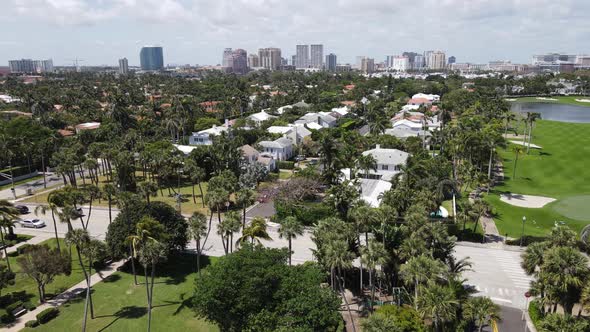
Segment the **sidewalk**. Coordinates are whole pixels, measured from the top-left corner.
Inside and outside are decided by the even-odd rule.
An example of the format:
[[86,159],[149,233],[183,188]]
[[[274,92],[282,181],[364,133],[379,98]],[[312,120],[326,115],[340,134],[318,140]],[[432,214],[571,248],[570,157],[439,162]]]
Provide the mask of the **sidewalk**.
[[7,253],[9,254],[17,251],[18,248],[26,244],[35,245],[52,238],[54,237],[49,234],[40,234],[36,233],[32,234],[20,232],[14,232],[17,234],[23,234],[30,235],[34,236],[34,237],[28,240],[17,244],[8,248],[7,249]]
[[[34,310],[27,313],[21,316],[12,324],[0,330],[5,331],[17,332],[25,328],[25,323],[30,320],[35,320],[37,314],[46,309],[52,307],[59,307],[86,290],[86,280],[83,280],[61,294],[41,305]],[[116,272],[118,268],[124,264],[125,260],[115,262],[111,263],[108,267],[91,276],[90,284],[93,286],[109,276]]]

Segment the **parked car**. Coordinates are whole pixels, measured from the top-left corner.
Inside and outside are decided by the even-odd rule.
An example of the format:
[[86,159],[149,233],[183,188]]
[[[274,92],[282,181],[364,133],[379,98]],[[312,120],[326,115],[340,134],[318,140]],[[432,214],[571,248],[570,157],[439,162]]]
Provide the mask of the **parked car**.
[[25,214],[29,213],[29,208],[27,206],[21,205],[16,205],[15,207],[19,212],[21,214]]
[[41,220],[37,219],[23,219],[19,221],[21,227],[32,228],[41,228],[46,226],[45,222]]
[[303,155],[299,155],[295,157],[295,161],[297,162],[305,160],[307,158]]

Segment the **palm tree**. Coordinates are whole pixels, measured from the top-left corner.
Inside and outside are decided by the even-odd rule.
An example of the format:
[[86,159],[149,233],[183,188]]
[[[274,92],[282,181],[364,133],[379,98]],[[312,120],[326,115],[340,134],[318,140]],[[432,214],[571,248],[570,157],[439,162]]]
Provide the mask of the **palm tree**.
[[109,220],[109,224],[111,224],[112,220],[112,205],[113,197],[115,197],[117,193],[117,188],[112,184],[108,183],[104,185],[102,189],[105,197],[106,197],[108,202]]
[[240,189],[236,194],[236,203],[237,205],[242,207],[243,218],[242,221],[242,229],[243,231],[246,227],[246,208],[255,202],[255,193],[252,189]]
[[389,257],[384,245],[376,240],[372,239],[367,246],[361,248],[361,259],[367,268],[369,272],[369,282],[371,290],[371,300],[370,307],[372,311],[375,294],[375,287],[373,279],[374,274],[376,271],[376,267],[385,265],[387,262]]
[[372,155],[368,154],[367,155],[363,155],[359,156],[356,163],[358,168],[363,171],[365,178],[369,178],[370,170],[377,171],[377,161]]
[[290,216],[281,221],[278,231],[279,235],[279,238],[285,238],[288,240],[289,258],[289,265],[293,264],[292,263],[292,239],[294,239],[298,236],[302,235],[304,230],[303,224],[294,216]]
[[336,284],[347,307],[353,331],[356,331],[355,325],[349,303],[342,285],[341,279],[343,276],[342,269],[352,268],[352,262],[355,256],[349,249],[348,243],[343,240],[334,240],[327,244],[325,260],[326,264],[329,268],[332,276],[332,280],[336,280]]
[[419,294],[419,290],[422,284],[426,283],[428,281],[433,280],[440,276],[446,269],[443,263],[425,254],[421,254],[420,256],[410,258],[405,264],[401,266],[400,271],[401,276],[407,285],[412,285],[414,288],[414,298],[415,308],[418,309]]
[[145,215],[136,225],[136,233],[127,237],[126,242],[130,245],[132,269],[134,276],[134,281],[136,286],[137,284],[135,265],[135,259],[138,255],[139,250],[143,244],[150,240],[156,240],[157,237],[163,236],[165,231],[163,226],[159,222],[152,218]]
[[87,319],[88,308],[90,304],[91,318],[94,318],[94,314],[91,293],[91,287],[89,273],[90,271],[87,272],[81,256],[82,250],[85,250],[87,245],[90,243],[90,237],[87,231],[83,229],[70,229],[66,235],[65,240],[69,245],[73,245],[76,247],[78,259],[81,268],[84,274],[87,286],[86,295],[86,300],[84,310],[83,331],[86,331]]
[[146,199],[146,203],[150,205],[150,196],[156,196],[158,188],[157,184],[151,181],[142,181],[137,184],[137,188],[138,194],[142,197]]
[[223,220],[218,225],[218,233],[221,237],[224,248],[226,255],[233,251],[233,234],[239,231],[241,227],[241,219],[239,213],[235,211],[228,211],[225,216]]
[[[166,253],[165,246],[152,238],[142,244],[139,254],[139,259],[144,268],[144,270],[148,307],[148,323],[147,332],[151,330],[152,309],[153,303],[153,293],[155,281],[155,273],[156,265],[166,259]],[[148,267],[151,267],[151,281],[148,281]]]
[[477,199],[473,204],[473,210],[472,210],[477,217],[475,221],[473,232],[474,234],[476,231],[481,217],[487,213],[490,209],[489,203],[481,199]]
[[488,325],[492,321],[496,321],[500,319],[500,308],[497,304],[493,303],[491,299],[487,297],[473,297],[469,299],[464,307],[463,315],[467,319],[474,321],[478,327],[478,331],[481,332],[484,325]]
[[519,155],[523,154],[524,150],[522,146],[514,145],[512,148],[513,153],[514,151],[515,156],[515,160],[513,172],[513,179],[516,179],[516,175],[517,165]]
[[528,140],[526,153],[528,154],[529,153],[532,135],[532,131],[534,126],[534,122],[538,119],[541,119],[541,115],[542,114],[533,112],[534,113],[527,113],[527,120],[529,124],[529,135]]
[[207,232],[207,217],[203,213],[199,212],[194,212],[188,220],[188,231],[191,238],[195,240],[196,249],[197,255],[197,271],[200,275],[200,257],[202,253],[203,248],[201,245],[201,240],[206,236]]
[[442,286],[430,281],[424,289],[417,303],[417,311],[424,316],[429,318],[434,322],[435,331],[439,331],[442,324],[451,321],[455,319],[459,302],[455,296],[454,290],[446,286]]
[[0,200],[0,239],[4,245],[4,255],[6,260],[8,271],[12,273],[7,251],[7,247],[4,238],[4,233],[2,228],[7,228],[9,231],[9,233],[12,233],[12,228],[16,219],[17,219],[19,214],[18,210],[14,206],[14,205],[6,200]]
[[579,302],[580,306],[578,314],[579,318],[584,310],[589,311],[590,311],[590,284],[586,284],[581,293]]
[[256,217],[251,221],[250,225],[245,228],[241,237],[237,240],[236,245],[247,242],[249,239],[252,244],[256,241],[259,244],[261,244],[260,238],[269,241],[273,241],[267,231],[267,227],[266,220],[261,217]]

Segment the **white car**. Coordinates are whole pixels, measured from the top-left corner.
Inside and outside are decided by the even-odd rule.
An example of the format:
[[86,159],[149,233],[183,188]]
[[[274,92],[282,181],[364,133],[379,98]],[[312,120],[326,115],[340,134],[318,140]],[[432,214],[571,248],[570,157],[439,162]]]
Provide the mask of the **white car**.
[[44,227],[46,226],[45,222],[38,219],[24,219],[19,221],[21,227],[34,228],[39,228]]

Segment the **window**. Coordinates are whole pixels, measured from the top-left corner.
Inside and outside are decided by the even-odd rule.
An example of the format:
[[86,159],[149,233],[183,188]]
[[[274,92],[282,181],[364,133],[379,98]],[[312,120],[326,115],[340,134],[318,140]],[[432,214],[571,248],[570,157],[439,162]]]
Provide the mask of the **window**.
[[384,170],[388,170],[388,165],[382,165],[381,169]]
[[400,165],[395,165],[394,170],[396,171],[400,171],[401,169]]

